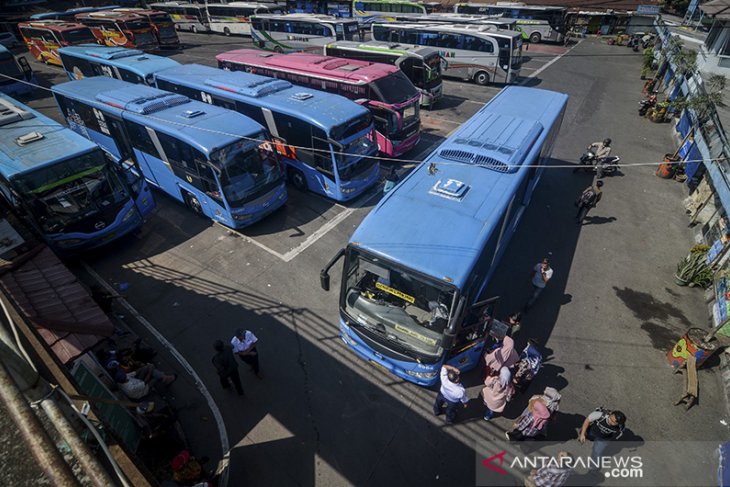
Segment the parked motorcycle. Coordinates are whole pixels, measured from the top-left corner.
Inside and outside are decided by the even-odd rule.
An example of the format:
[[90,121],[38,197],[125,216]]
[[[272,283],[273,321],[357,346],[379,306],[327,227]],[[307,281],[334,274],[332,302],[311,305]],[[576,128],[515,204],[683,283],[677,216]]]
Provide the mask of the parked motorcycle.
[[639,102],[639,106],[638,113],[641,116],[645,116],[648,110],[656,106],[657,100],[656,95],[650,95],[645,99]]
[[573,173],[577,173],[577,172],[582,170],[587,171],[592,169],[595,162],[596,157],[594,153],[590,150],[586,150],[581,156],[579,160],[579,165],[573,169]]
[[621,157],[613,155],[604,158],[595,165],[595,170],[597,179],[601,179],[606,175],[612,175],[617,172],[620,168],[619,162]]

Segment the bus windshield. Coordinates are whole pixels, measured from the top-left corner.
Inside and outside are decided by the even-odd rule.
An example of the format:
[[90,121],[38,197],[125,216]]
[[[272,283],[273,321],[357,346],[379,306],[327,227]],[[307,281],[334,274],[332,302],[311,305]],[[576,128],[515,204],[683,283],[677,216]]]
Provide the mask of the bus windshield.
[[122,27],[127,30],[133,31],[137,31],[149,28],[150,26],[148,22],[144,20],[134,20],[132,21],[127,21],[123,22]]
[[96,39],[90,29],[86,28],[63,31],[60,34],[64,41],[71,44],[90,43],[96,43]]
[[344,310],[355,322],[376,336],[403,352],[430,360],[436,360],[443,354],[442,337],[450,318],[451,310],[455,297],[455,290],[444,285],[398,268],[380,259],[371,257],[359,251],[350,248],[345,266],[346,278],[344,296]]
[[0,53],[0,84],[7,84],[16,82],[12,78],[22,78],[22,74],[11,52],[7,51]]
[[272,152],[259,148],[266,142],[262,139],[261,141],[239,141],[215,152],[211,158],[220,170],[220,183],[225,197],[231,207],[240,206],[255,197],[271,190],[281,179],[281,171],[277,161]]
[[100,149],[89,153],[21,175],[17,179],[18,186],[31,198],[31,210],[45,232],[54,233],[69,230],[69,226],[96,213],[117,207],[121,203],[128,201],[130,195],[118,175],[113,169]]
[[372,83],[372,87],[379,96],[379,100],[388,104],[399,104],[417,96],[418,94],[411,82],[402,71],[398,71],[376,80]]

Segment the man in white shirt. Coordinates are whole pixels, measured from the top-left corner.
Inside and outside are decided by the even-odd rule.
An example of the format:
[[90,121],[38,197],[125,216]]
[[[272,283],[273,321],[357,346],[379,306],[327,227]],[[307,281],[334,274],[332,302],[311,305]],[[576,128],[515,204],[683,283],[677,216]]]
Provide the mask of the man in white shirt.
[[440,372],[441,386],[433,408],[434,415],[438,416],[444,412],[442,410],[445,403],[446,424],[453,424],[459,405],[462,404],[465,409],[469,400],[465,388],[460,382],[460,371],[455,367],[444,364]]
[[248,330],[238,329],[231,340],[231,344],[233,349],[233,353],[239,356],[243,362],[247,363],[251,367],[257,378],[261,379],[263,378],[259,370],[259,360],[256,346],[258,339],[252,332]]
[[544,258],[541,263],[536,264],[533,270],[533,274],[531,282],[533,286],[534,291],[532,296],[525,306],[526,310],[533,306],[535,302],[546,286],[553,274],[553,270],[550,266],[549,258]]

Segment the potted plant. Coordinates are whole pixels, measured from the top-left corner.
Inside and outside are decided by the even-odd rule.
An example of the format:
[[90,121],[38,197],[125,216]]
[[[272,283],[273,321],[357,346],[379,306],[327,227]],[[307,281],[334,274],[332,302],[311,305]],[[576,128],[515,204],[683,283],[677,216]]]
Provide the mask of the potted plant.
[[698,245],[693,247],[688,255],[679,262],[675,276],[675,282],[681,286],[685,286],[707,288],[712,282],[713,278],[713,274],[706,262],[706,257],[708,249],[707,245]]

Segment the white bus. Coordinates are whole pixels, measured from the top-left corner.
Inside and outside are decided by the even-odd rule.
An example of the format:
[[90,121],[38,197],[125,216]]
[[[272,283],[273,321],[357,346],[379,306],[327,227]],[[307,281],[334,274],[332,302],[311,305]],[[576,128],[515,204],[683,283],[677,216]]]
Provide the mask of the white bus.
[[511,19],[498,16],[474,15],[449,13],[440,13],[435,14],[406,17],[397,19],[411,22],[424,23],[467,24],[491,26],[497,29],[513,30],[517,30],[518,21],[515,19]]
[[148,4],[151,9],[165,12],[169,14],[174,23],[177,30],[186,30],[194,33],[199,32],[208,32],[210,29],[208,15],[204,5],[187,3],[188,2],[168,1],[166,2],[154,3]]
[[234,34],[247,35],[251,35],[250,19],[253,15],[266,14],[285,14],[284,9],[280,6],[269,3],[269,4],[245,2],[232,2],[225,4],[221,4],[207,3],[207,10],[211,31],[228,35]]
[[378,22],[394,22],[412,16],[419,16],[426,15],[427,11],[425,6],[421,4],[404,0],[353,0],[353,17],[357,19],[360,23],[367,24]]
[[567,7],[527,5],[523,3],[499,2],[495,4],[476,4],[462,3],[454,6],[454,12],[466,14],[491,15],[500,15],[517,20],[518,27],[523,33],[523,39],[528,40],[532,43],[546,41],[563,42],[566,29]]
[[396,43],[403,43],[434,47],[447,62],[445,75],[459,77],[466,80],[471,80],[480,85],[491,83],[514,83],[519,75],[522,62],[522,38],[519,32],[503,30],[496,30],[490,26],[454,24],[372,24],[372,36],[374,40]]
[[362,38],[357,21],[352,19],[343,19],[325,15],[303,14],[297,14],[277,15],[265,14],[253,16],[251,26],[251,34],[254,44],[261,48],[269,49],[279,52],[305,51],[321,53],[325,45],[340,40],[362,41]]

